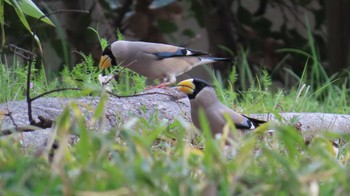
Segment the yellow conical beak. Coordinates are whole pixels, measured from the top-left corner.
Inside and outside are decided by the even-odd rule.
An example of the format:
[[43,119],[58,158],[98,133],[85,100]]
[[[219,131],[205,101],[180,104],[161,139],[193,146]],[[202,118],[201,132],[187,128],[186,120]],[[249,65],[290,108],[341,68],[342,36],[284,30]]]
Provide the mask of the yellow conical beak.
[[188,80],[184,80],[178,83],[177,88],[179,90],[187,94],[193,94],[193,93],[195,89],[195,85],[193,83],[193,79],[186,79]]
[[107,55],[105,55],[101,57],[99,64],[99,68],[103,70],[110,67],[111,65],[111,61],[112,61],[110,57]]

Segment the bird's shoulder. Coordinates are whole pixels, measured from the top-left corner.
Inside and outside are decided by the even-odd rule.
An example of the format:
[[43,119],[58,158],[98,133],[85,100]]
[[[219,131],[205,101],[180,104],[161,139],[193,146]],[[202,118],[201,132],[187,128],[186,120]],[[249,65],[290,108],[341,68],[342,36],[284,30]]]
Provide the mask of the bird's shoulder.
[[243,115],[237,112],[236,112],[227,106],[222,104],[220,105],[222,105],[219,110],[220,114],[224,117],[226,115],[227,115],[236,123],[241,122],[244,117]]
[[225,115],[229,115],[227,116],[232,120],[235,125],[237,129],[249,130],[254,129],[260,124],[264,121],[255,122],[256,119],[254,119],[250,118],[231,109],[226,106],[228,108],[226,109],[221,109],[220,114],[221,112],[222,117],[225,118]]

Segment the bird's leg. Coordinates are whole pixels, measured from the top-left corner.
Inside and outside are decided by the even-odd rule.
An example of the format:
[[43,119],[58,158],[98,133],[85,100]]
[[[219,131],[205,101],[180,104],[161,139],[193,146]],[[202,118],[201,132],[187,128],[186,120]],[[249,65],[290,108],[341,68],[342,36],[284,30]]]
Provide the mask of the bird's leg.
[[162,83],[155,86],[151,86],[146,88],[145,90],[150,90],[156,88],[168,88],[168,85],[172,84],[169,82],[165,82],[167,83]]
[[172,84],[169,82],[164,82],[155,86],[150,86],[146,88],[145,89],[145,90],[149,90],[157,88],[168,88],[168,85]]
[[114,75],[102,76],[104,75],[100,74],[98,75],[98,79],[103,88],[105,88],[105,89],[110,91],[112,87],[111,86],[110,82],[114,77]]
[[151,86],[146,88],[145,90],[148,90],[156,88],[168,88],[168,84],[169,85],[176,82],[176,78],[175,75],[170,75],[168,76],[163,79],[163,83],[159,84],[155,86]]
[[114,75],[110,75],[104,76],[101,74],[99,74],[98,77],[98,79],[101,85],[103,85],[103,86],[109,83],[114,77]]

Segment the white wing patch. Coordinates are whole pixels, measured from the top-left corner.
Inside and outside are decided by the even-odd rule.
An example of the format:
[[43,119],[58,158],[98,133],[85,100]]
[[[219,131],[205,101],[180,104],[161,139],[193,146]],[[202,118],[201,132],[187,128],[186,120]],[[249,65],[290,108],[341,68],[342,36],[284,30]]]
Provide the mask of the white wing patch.
[[194,54],[189,50],[186,50],[186,56],[190,56]]

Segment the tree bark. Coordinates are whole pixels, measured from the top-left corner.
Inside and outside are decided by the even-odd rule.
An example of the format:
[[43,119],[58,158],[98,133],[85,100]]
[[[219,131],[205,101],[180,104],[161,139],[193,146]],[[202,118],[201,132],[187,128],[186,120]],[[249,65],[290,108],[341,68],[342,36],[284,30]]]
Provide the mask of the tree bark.
[[[223,57],[228,57],[231,55],[218,47],[222,46],[231,50],[235,53],[237,50],[236,43],[236,39],[235,35],[237,35],[234,23],[234,18],[231,7],[232,3],[232,0],[202,0],[202,6],[204,10],[205,15],[205,19],[207,24],[206,26],[208,34],[210,47],[210,51],[214,56]],[[231,66],[228,66],[226,62],[214,66],[214,68],[220,71],[223,78],[228,78],[231,68]]]
[[[119,126],[131,119],[136,118],[150,119],[156,115],[160,121],[164,120],[173,121],[174,119],[183,118],[191,123],[189,100],[185,95],[173,89],[156,89],[142,93],[142,95],[124,98],[119,98],[110,96],[105,106],[102,121],[99,123],[91,123],[96,109],[100,101],[100,97],[85,97],[77,99],[57,98],[40,98],[34,101],[32,106],[34,119],[40,116],[53,121],[62,113],[65,108],[70,106],[70,102],[76,102],[81,112],[85,119],[86,125],[92,130],[103,132],[109,131],[111,129]],[[277,124],[291,124],[292,119],[298,118],[293,125],[306,137],[313,135],[321,131],[328,131],[344,133],[350,133],[350,115],[315,113],[280,113],[284,120],[280,123],[274,115],[264,114],[253,114],[249,116],[260,119],[277,122]],[[39,129],[32,132],[26,132],[22,130],[33,129],[33,127],[28,127],[29,123],[27,113],[27,106],[25,101],[15,101],[2,104],[0,104],[0,119],[2,132],[7,131],[20,131],[21,134],[11,134],[10,137],[14,137],[25,147],[32,147],[36,148],[45,145],[47,138],[51,136],[52,129]],[[4,115],[4,111],[7,111],[8,115]]]
[[349,11],[350,7],[350,2],[343,0],[336,0],[334,1],[326,1],[327,30],[328,32],[328,55],[330,70],[333,73],[340,72],[344,69],[348,67],[349,45],[349,41],[350,15]]
[[[71,49],[68,51],[75,51],[82,52],[86,54],[88,54],[90,51],[91,46],[87,46],[90,44],[87,38],[86,34],[87,28],[90,23],[90,14],[87,15],[85,14],[71,12],[67,12],[66,14],[65,12],[65,28],[67,39],[68,42]],[[64,0],[62,2],[63,4],[63,8],[69,10],[81,10],[85,8],[80,0]],[[70,59],[69,65],[72,66],[76,64],[78,59],[82,56],[76,53],[73,53],[72,59]]]

